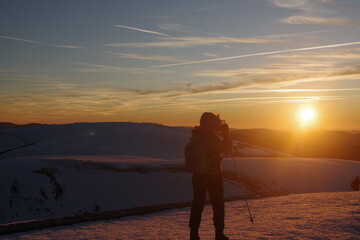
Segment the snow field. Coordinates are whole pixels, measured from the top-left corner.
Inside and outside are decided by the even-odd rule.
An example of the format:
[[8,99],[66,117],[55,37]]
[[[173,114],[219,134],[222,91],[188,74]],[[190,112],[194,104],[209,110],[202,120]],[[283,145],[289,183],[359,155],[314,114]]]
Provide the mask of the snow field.
[[[171,172],[167,167],[172,166],[176,167],[181,165],[182,161],[129,156],[86,156],[69,155],[65,156],[31,156],[4,160],[0,160],[0,224],[5,223],[35,219],[42,219],[77,215],[88,212],[117,210],[140,206],[144,206],[191,201],[192,197],[191,180],[191,174],[183,172]],[[267,192],[272,191],[286,191],[292,193],[325,192],[338,191],[350,191],[350,181],[360,173],[360,162],[352,161],[327,159],[287,158],[258,158],[245,157],[236,159],[241,175],[252,185],[246,186],[241,190],[225,182],[225,196],[232,196]],[[223,163],[224,171],[234,171],[234,163],[232,159],[225,159]]]
[[[88,212],[98,212],[123,209],[134,207],[190,201],[192,197],[191,175],[182,171],[183,157],[183,149],[190,136],[190,129],[163,126],[154,124],[124,123],[79,123],[74,124],[5,130],[0,132],[0,152],[19,146],[31,143],[36,144],[0,155],[0,224],[12,222],[79,215]],[[243,191],[225,182],[225,196],[251,194],[272,191],[286,191],[291,193],[340,192],[341,193],[298,194],[275,198],[259,199],[249,201],[257,224],[252,225],[248,219],[246,209],[243,201],[227,203],[227,220],[228,232],[232,239],[359,239],[359,193],[341,191],[350,191],[350,183],[360,172],[360,162],[337,159],[283,157],[267,157],[272,151],[248,144],[246,148],[240,149],[242,154],[248,156],[236,158],[244,186]],[[120,219],[120,220],[81,224],[71,227],[57,228],[2,237],[6,239],[188,239],[187,225],[189,208],[138,217]],[[202,239],[213,239],[213,234],[211,209],[207,207],[203,215]],[[232,158],[226,158],[223,162],[224,173],[236,169]]]
[[[329,193],[294,194],[285,196],[248,200],[255,222],[253,226],[250,221],[244,201],[226,202],[226,232],[231,240],[250,239],[343,239],[353,240],[360,239],[360,192],[335,192]],[[134,240],[173,240],[188,239],[188,221],[190,208],[166,211],[158,213],[125,218],[111,221],[102,221],[80,224],[68,227],[61,227],[25,233],[13,234],[0,238],[6,240],[31,240],[70,239],[97,240],[101,239]],[[200,233],[202,240],[214,239],[214,229],[212,223],[212,213],[211,206],[207,205],[204,211]]]

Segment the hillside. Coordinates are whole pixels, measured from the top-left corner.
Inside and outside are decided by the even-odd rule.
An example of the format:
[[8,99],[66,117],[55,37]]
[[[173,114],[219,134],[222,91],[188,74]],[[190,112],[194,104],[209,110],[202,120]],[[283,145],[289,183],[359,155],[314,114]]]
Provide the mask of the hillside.
[[268,148],[293,155],[300,157],[315,157],[356,160],[360,160],[360,133],[356,132],[326,131],[291,132],[281,131],[276,131],[264,129],[252,129],[248,130],[237,130],[233,131],[233,137],[244,142]]
[[[37,219],[78,215],[88,211],[94,212],[116,210],[142,206],[182,202],[187,202],[191,200],[191,188],[189,188],[190,174],[184,171],[183,160],[183,150],[190,137],[190,129],[179,127],[170,127],[156,124],[136,123],[74,123],[76,124],[55,125],[10,129],[0,131],[0,149],[3,153],[0,157],[0,223]],[[249,185],[241,192],[231,185],[227,186],[227,196],[240,195],[257,192],[271,192],[271,184],[260,185],[264,181],[259,177],[254,176],[243,180]],[[248,147],[245,151],[256,152],[253,148]],[[255,181],[261,186],[256,186]]]
[[0,158],[4,158],[33,155],[119,155],[142,156],[158,158],[175,159],[179,159],[183,157],[183,148],[188,140],[189,136],[189,129],[178,127],[169,127],[155,124],[137,123],[73,123],[75,124],[53,125],[25,128],[11,129],[0,131],[0,152],[10,148],[23,145],[27,143],[34,143],[34,145],[23,149],[8,153]]
[[[0,155],[0,224],[35,219],[55,218],[110,211],[162,204],[182,203],[191,201],[191,175],[184,171],[183,150],[190,136],[190,128],[172,127],[154,124],[136,123],[77,123],[75,124],[55,125],[10,129],[0,131],[0,151],[6,152]],[[360,173],[360,162],[337,159],[291,157],[281,152],[235,140],[236,152],[235,156],[239,170],[238,177],[235,171],[234,159],[229,155],[223,162],[224,176],[237,182],[242,188],[237,187],[225,181],[225,196],[230,197],[284,192],[297,193],[335,191],[350,191],[350,181]]]

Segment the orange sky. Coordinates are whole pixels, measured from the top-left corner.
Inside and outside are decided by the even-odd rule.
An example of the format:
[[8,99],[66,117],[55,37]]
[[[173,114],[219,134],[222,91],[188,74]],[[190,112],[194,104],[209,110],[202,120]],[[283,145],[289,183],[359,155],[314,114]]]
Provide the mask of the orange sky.
[[206,111],[217,112],[233,127],[244,128],[295,129],[300,126],[298,118],[299,109],[307,105],[313,106],[317,116],[307,128],[354,130],[360,129],[359,105],[360,101],[360,32],[359,1],[345,0],[337,4],[332,1],[281,0],[243,1],[145,1],[140,8],[134,1],[101,1],[88,3],[66,0],[58,3],[25,1],[21,4],[7,0],[0,9],[0,121],[22,124],[32,122],[49,123],[96,122],[120,121],[153,122],[179,126],[197,124],[201,113]]

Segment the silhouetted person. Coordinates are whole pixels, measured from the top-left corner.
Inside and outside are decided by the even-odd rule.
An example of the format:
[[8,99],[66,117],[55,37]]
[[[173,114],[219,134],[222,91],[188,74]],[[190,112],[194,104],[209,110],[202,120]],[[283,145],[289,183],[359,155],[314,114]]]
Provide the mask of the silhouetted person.
[[359,191],[360,182],[360,178],[358,175],[351,183],[351,188],[355,191]]
[[[201,146],[201,152],[198,158],[199,166],[194,169],[190,170],[193,174],[192,180],[193,192],[193,198],[189,223],[191,240],[198,240],[200,239],[198,231],[200,226],[201,216],[205,205],[207,191],[209,194],[213,211],[213,221],[215,228],[216,240],[226,240],[230,239],[224,234],[224,218],[225,214],[223,194],[224,190],[223,185],[223,180],[221,164],[222,160],[221,153],[225,153],[231,151],[232,143],[229,133],[229,128],[227,124],[221,120],[219,116],[209,112],[206,112],[202,114],[200,121],[200,126],[196,126],[192,131],[192,136],[191,141],[197,142],[198,146]],[[219,138],[217,134],[221,135],[222,139]]]

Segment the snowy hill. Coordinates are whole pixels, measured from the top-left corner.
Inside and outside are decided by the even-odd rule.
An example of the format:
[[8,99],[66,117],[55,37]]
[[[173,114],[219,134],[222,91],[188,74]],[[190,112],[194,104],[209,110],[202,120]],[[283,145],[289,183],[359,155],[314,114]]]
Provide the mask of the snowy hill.
[[[0,224],[25,220],[53,218],[83,214],[87,212],[99,212],[160,204],[187,202],[191,200],[192,192],[190,183],[191,175],[183,170],[183,149],[190,136],[190,128],[161,126],[156,124],[134,123],[78,123],[63,125],[52,125],[28,128],[0,130],[0,152],[7,151],[0,156]],[[238,151],[243,157],[236,157],[240,172],[238,179],[244,189],[239,189],[225,182],[225,193],[227,197],[251,194],[274,192],[307,192],[348,191],[350,182],[355,176],[360,174],[360,162],[318,158],[264,157],[258,156],[281,155],[282,153],[248,144],[237,142]],[[234,163],[232,157],[224,159],[224,177],[234,177]]]
[[55,125],[27,128],[3,130],[0,134],[1,137],[0,152],[5,150],[10,147],[7,143],[9,139],[14,142],[12,147],[27,143],[33,143],[35,145],[6,154],[2,158],[32,155],[120,155],[141,156],[171,159],[179,159],[183,157],[183,152],[182,148],[186,143],[189,137],[189,129],[178,127],[169,127],[155,124],[137,123],[74,123],[76,124]]

